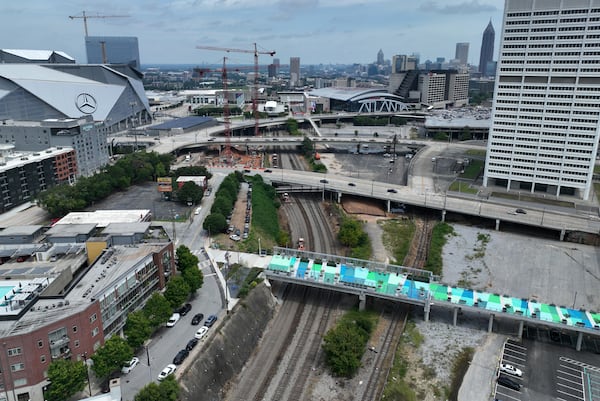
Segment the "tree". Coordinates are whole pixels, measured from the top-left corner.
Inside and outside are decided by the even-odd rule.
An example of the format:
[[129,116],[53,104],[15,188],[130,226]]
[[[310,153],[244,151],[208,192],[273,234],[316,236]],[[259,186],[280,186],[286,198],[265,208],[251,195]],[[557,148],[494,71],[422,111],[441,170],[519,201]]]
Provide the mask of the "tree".
[[198,257],[191,253],[190,249],[184,245],[182,245],[177,248],[176,253],[178,264],[178,271],[183,272],[190,268],[197,268],[199,261]]
[[106,378],[111,373],[122,368],[125,362],[129,361],[133,356],[133,350],[125,340],[119,336],[115,335],[105,342],[104,346],[100,347],[91,358],[94,362],[92,369],[98,378]]
[[203,223],[203,228],[210,232],[210,233],[214,234],[225,231],[227,227],[227,223],[226,219],[224,215],[220,213],[212,213],[206,217]]
[[158,384],[154,382],[150,383],[142,388],[134,397],[134,401],[176,401],[180,391],[179,385],[172,374]]
[[184,203],[190,202],[194,204],[198,204],[201,202],[203,195],[203,189],[195,183],[190,181],[191,182],[185,182],[177,192],[177,197],[180,202]]
[[45,394],[47,401],[62,401],[69,398],[78,392],[84,390],[87,377],[87,366],[81,361],[74,361],[62,359],[57,359],[48,366],[48,380],[52,383]]
[[165,290],[164,295],[173,309],[179,307],[188,297],[190,293],[190,287],[186,281],[180,276],[174,276],[168,283]]
[[203,283],[203,275],[199,268],[195,267],[191,267],[185,270],[182,274],[183,278],[188,285],[190,289],[190,294],[195,293],[198,289],[202,287]]
[[170,304],[168,300],[162,294],[155,292],[148,300],[145,305],[143,311],[151,326],[151,327],[155,328],[167,322],[172,314],[172,309]]
[[313,142],[309,137],[305,136],[303,140],[301,145],[300,145],[302,153],[307,156],[313,155],[312,154],[314,150],[314,146]]
[[127,342],[133,350],[139,347],[151,336],[153,328],[143,310],[136,311],[129,314],[124,328],[124,332]]
[[224,216],[228,215],[231,211],[233,207],[234,203],[232,199],[229,195],[223,193],[217,195],[212,206],[211,211],[213,213],[219,213]]

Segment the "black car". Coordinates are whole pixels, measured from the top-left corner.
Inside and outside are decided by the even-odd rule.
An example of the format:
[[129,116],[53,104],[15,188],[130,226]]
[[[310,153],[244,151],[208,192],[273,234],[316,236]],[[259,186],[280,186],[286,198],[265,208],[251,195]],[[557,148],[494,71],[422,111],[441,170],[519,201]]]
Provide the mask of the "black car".
[[189,351],[186,349],[181,349],[176,355],[173,360],[173,364],[178,365],[180,365],[186,359],[189,354]]
[[268,169],[265,169],[264,172],[267,173],[272,173],[272,170]]
[[397,193],[397,190],[392,188],[390,189],[388,189],[387,192],[392,193]]
[[194,315],[191,322],[192,325],[197,325],[204,319],[204,315],[201,313],[197,313],[199,314]]
[[526,211],[523,209],[519,208],[515,210],[516,213],[521,214],[526,214]]
[[355,185],[355,183],[351,182],[347,184],[349,185],[348,186],[354,187]]
[[185,303],[180,309],[179,307],[178,313],[182,316],[184,316],[191,311],[192,307],[190,303]]
[[328,180],[326,179],[322,179],[321,178],[320,183],[324,183],[324,184],[328,183]]
[[204,326],[208,327],[212,327],[217,320],[217,316],[213,315],[210,315],[204,323]]
[[512,379],[506,376],[502,375],[500,375],[497,380],[498,384],[509,388],[518,391],[520,391],[521,386],[519,383]]
[[199,340],[195,338],[193,338],[189,340],[186,346],[186,350],[190,351],[198,344]]

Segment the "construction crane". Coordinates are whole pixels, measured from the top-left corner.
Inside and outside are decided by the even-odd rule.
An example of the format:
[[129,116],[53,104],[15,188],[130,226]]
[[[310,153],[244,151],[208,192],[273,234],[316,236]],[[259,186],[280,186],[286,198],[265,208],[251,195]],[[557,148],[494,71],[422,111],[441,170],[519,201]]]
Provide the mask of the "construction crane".
[[87,20],[91,18],[120,18],[129,17],[129,15],[98,15],[100,14],[92,15],[87,15],[85,11],[82,11],[82,15],[70,16],[69,15],[69,19],[83,19],[84,25],[85,37],[89,36],[88,33]]
[[258,74],[259,70],[258,63],[258,54],[264,54],[273,56],[277,53],[274,51],[258,51],[256,42],[253,44],[255,49],[251,50],[245,49],[225,48],[212,46],[196,46],[197,49],[220,51],[230,52],[245,53],[249,53],[254,54],[254,85],[252,93],[252,109],[253,115],[255,119],[255,128],[254,132],[255,136],[259,136],[260,131],[259,130],[258,99]]
[[226,138],[225,153],[225,159],[227,160],[227,164],[231,165],[233,164],[230,139],[231,135],[230,117],[229,100],[228,88],[227,75],[226,63],[227,57],[223,57],[222,79],[223,83],[223,106],[224,128],[224,133]]

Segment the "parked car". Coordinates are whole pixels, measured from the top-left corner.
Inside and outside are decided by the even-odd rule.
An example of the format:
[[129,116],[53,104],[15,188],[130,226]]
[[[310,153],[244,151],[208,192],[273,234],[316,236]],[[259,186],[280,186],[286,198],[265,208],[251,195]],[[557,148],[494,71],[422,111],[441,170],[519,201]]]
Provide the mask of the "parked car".
[[169,319],[166,325],[168,327],[174,327],[176,324],[180,319],[181,315],[178,313],[173,313],[171,317]]
[[196,325],[200,324],[200,323],[204,318],[204,317],[203,313],[198,313],[194,315],[191,322],[192,325]]
[[133,357],[130,361],[126,362],[124,366],[122,367],[121,371],[123,374],[127,374],[132,370],[138,365],[140,361],[139,358],[135,357]]
[[173,364],[169,364],[160,372],[158,376],[158,380],[161,381],[163,380],[168,376],[172,374],[176,371],[177,367],[177,366]]
[[517,382],[514,380],[509,378],[508,376],[500,375],[497,380],[498,384],[509,388],[518,391],[520,391],[521,385]]
[[178,313],[182,316],[184,316],[191,311],[192,307],[190,303],[187,303],[180,307]]
[[186,346],[186,350],[190,351],[198,344],[199,340],[195,338],[193,338],[189,340]]
[[209,328],[212,327],[217,320],[217,316],[215,315],[210,315],[206,320],[203,325]]
[[234,241],[239,241],[241,240],[240,236],[236,234],[233,234],[229,236],[230,239]]
[[178,365],[180,365],[186,359],[189,354],[189,351],[186,349],[181,349],[176,355],[173,360],[173,364]]
[[522,371],[519,369],[510,364],[501,364],[500,367],[500,371],[514,376],[521,377],[522,377]]
[[206,326],[202,326],[202,327],[198,329],[194,336],[195,338],[199,340],[203,338],[206,333],[208,332],[209,328]]

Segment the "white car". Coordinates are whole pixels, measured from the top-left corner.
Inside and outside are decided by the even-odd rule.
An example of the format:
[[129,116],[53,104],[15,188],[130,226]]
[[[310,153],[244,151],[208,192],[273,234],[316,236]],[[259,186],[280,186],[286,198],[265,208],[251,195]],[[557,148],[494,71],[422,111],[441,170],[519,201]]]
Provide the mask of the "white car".
[[201,211],[201,209],[203,208],[200,207],[196,208],[194,213],[195,215],[199,215]]
[[178,313],[173,313],[171,317],[169,319],[166,325],[168,327],[174,327],[177,322],[178,322],[180,318],[180,314]]
[[500,371],[514,376],[521,377],[522,377],[522,371],[512,365],[508,364],[501,364],[500,367]]
[[239,241],[241,240],[240,236],[236,235],[237,234],[233,234],[229,236],[230,239],[234,241]]
[[139,363],[139,358],[135,357],[134,357],[124,365],[121,370],[123,374],[127,374],[136,367]]
[[197,339],[202,339],[208,331],[210,329],[206,326],[201,326],[197,331],[194,336]]
[[175,372],[177,368],[177,366],[173,364],[169,364],[160,372],[158,376],[158,380],[161,381],[165,379],[167,377]]

